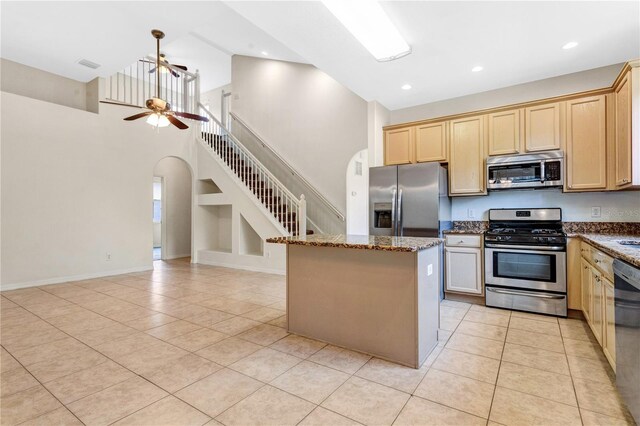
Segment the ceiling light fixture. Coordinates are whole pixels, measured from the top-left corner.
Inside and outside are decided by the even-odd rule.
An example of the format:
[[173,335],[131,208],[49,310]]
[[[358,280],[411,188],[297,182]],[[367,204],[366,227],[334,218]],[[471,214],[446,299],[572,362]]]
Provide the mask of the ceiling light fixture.
[[571,41],[562,46],[563,49],[566,50],[571,49],[577,46],[579,42]]
[[479,72],[483,70],[483,67],[481,66],[475,66],[470,70],[473,72]]
[[266,51],[262,51],[261,54],[265,56],[268,56],[268,52]]
[[389,61],[403,57],[411,53],[411,48],[401,35],[378,2],[373,0],[323,0],[322,2],[328,9],[378,61]]
[[409,90],[413,87],[409,84],[405,84],[401,86],[401,89],[404,90]]

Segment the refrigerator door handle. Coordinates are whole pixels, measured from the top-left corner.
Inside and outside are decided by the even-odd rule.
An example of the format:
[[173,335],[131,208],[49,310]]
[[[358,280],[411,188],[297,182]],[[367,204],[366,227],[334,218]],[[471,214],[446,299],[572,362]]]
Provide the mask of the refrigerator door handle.
[[391,213],[392,233],[394,235],[396,235],[397,224],[396,223],[396,189],[395,187],[392,191]]
[[399,236],[403,236],[402,212],[402,200],[403,190],[401,189],[399,190],[398,201],[398,215],[397,213],[398,219],[397,218],[398,226],[398,230],[396,235]]

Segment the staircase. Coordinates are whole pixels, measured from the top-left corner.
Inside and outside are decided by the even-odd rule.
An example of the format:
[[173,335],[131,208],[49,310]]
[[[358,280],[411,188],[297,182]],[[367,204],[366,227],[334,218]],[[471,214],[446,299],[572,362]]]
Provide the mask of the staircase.
[[216,118],[200,103],[200,114],[209,118],[209,122],[202,124],[200,136],[203,142],[208,146],[211,153],[223,162],[232,174],[240,180],[259,202],[264,209],[276,219],[289,235],[294,236],[308,234],[313,234],[313,230],[307,230],[306,221],[306,202],[303,194],[299,200],[263,166]]

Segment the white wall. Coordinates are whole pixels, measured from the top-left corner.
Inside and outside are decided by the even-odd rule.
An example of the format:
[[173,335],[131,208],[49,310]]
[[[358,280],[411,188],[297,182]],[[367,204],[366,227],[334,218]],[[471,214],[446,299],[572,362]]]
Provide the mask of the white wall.
[[232,91],[232,87],[230,83],[226,85],[222,86],[203,93],[201,94],[200,101],[203,105],[209,105],[209,111],[219,120],[221,120],[221,100],[222,92],[228,93]]
[[[368,202],[369,180],[368,150],[362,150],[353,156],[347,169],[347,201],[346,230],[347,234],[356,235],[368,235],[369,231],[368,220],[368,216],[369,207]],[[360,174],[357,173],[358,168],[356,163],[360,163]]]
[[[452,220],[488,220],[487,211],[491,208],[514,208],[559,207],[563,209],[563,221],[595,221],[628,222],[640,222],[640,191],[601,192],[585,193],[563,193],[558,190],[530,190],[512,191],[492,192],[487,196],[469,197],[453,197],[452,202]],[[596,218],[591,216],[591,207],[601,207],[601,218]],[[469,209],[474,210],[474,217],[468,217]]]
[[[0,89],[4,92],[12,93],[83,110],[87,110],[87,96],[94,101],[96,79],[88,84],[44,71],[2,58],[0,59],[1,81]],[[95,103],[91,100],[92,109]],[[89,84],[89,91],[86,90]]]
[[159,161],[154,168],[154,176],[163,177],[164,191],[164,200],[162,204],[164,208],[163,217],[164,222],[162,227],[164,232],[163,238],[162,259],[171,259],[190,256],[191,252],[191,231],[192,179],[189,167],[185,161],[176,157],[166,157]]
[[[1,254],[1,281],[3,289],[29,284],[55,282],[66,279],[112,274],[152,268],[153,229],[151,217],[153,171],[155,164],[162,158],[175,155],[195,165],[195,137],[192,129],[181,131],[174,128],[154,129],[143,121],[124,122],[121,118],[131,114],[132,109],[102,104],[100,115],[8,93],[2,91],[1,102]],[[111,261],[106,260],[106,253],[111,253]]]
[[390,124],[395,124],[421,120],[474,111],[552,97],[611,86],[624,64],[618,64],[555,77],[489,91],[451,99],[390,111]]
[[383,127],[389,124],[390,116],[390,111],[386,109],[383,105],[376,101],[370,101],[368,104],[368,141],[369,163],[370,167],[384,166],[383,139]]
[[346,178],[345,171],[350,160],[355,153],[367,147],[367,102],[337,82],[325,73],[310,65],[234,55],[232,59],[232,78],[233,92],[231,105],[232,111],[236,114],[273,147],[342,212],[346,209]]

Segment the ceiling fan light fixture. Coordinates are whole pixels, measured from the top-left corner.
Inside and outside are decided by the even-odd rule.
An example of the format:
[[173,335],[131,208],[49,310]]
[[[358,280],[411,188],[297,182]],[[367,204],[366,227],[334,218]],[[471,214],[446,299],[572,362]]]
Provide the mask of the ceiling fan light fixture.
[[146,121],[147,123],[154,127],[166,127],[170,125],[170,122],[165,115],[158,113],[154,113],[150,115],[149,116]]
[[405,40],[377,0],[368,0],[321,0],[325,6],[378,61],[383,62],[400,58],[411,53],[411,47]]

